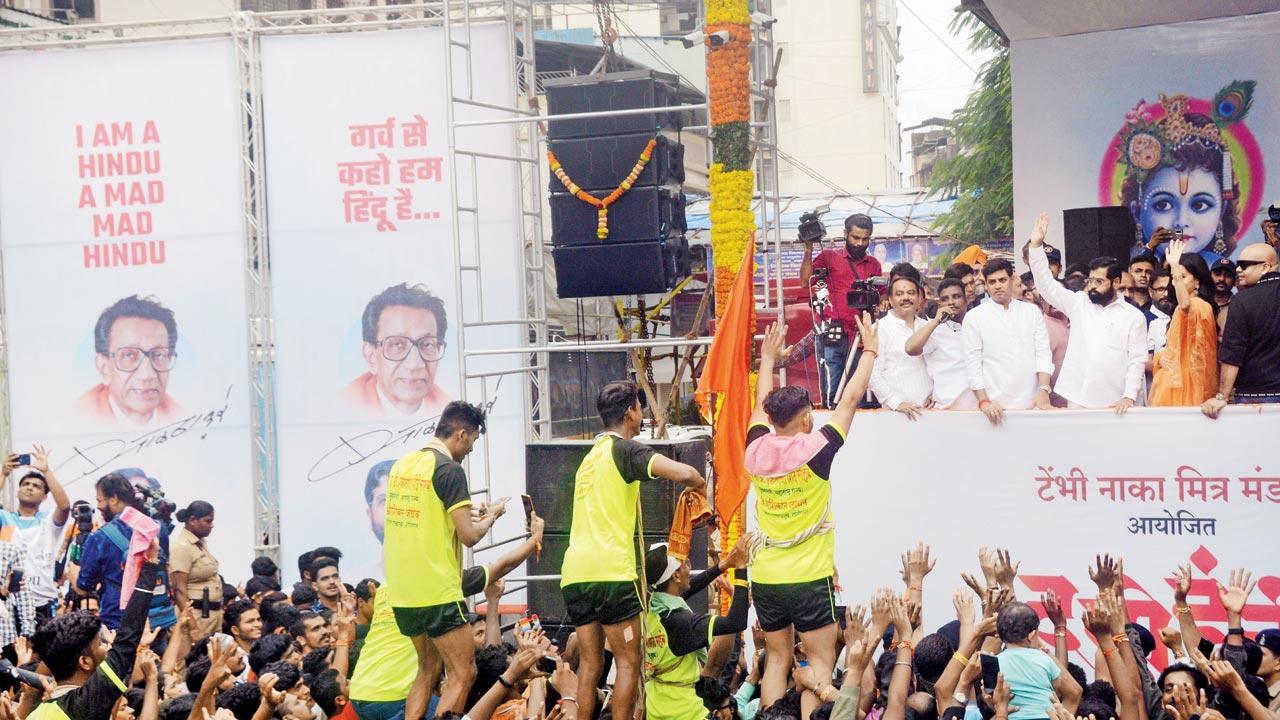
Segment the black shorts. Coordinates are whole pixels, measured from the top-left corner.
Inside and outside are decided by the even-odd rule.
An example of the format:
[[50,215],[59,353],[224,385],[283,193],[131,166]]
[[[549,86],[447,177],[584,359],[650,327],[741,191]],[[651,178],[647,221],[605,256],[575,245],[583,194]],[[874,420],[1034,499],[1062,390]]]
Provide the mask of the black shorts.
[[837,621],[834,598],[834,588],[832,578],[799,583],[779,584],[766,584],[752,583],[751,588],[753,602],[761,628],[767,632],[781,630],[794,625],[796,632],[809,632],[826,626]]
[[402,635],[413,637],[425,634],[432,638],[437,638],[459,627],[467,624],[466,606],[462,601],[419,607],[392,607],[398,629]]
[[587,582],[570,584],[562,588],[567,614],[571,622],[577,627],[597,622],[608,626],[626,621],[639,615],[643,609],[637,584],[632,581],[619,581],[617,582]]
[[463,569],[461,576],[461,586],[464,597],[469,597],[481,593],[489,583],[489,570],[487,566],[482,565]]

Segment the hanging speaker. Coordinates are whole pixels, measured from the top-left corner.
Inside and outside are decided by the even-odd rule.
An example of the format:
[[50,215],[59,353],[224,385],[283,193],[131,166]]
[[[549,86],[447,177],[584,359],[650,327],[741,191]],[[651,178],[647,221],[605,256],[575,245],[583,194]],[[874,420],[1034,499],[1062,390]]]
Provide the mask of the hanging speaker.
[[1093,207],[1063,210],[1064,230],[1064,263],[1089,262],[1095,258],[1105,256],[1127,261],[1135,244],[1136,226],[1131,212],[1126,207]]

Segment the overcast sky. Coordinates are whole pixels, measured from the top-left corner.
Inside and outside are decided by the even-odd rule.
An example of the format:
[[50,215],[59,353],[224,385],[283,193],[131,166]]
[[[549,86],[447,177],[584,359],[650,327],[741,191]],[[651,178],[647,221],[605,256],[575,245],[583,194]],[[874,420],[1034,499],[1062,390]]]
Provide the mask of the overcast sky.
[[[911,127],[930,117],[950,117],[956,109],[963,105],[972,87],[978,69],[990,54],[974,54],[967,51],[967,37],[953,37],[947,28],[954,14],[955,0],[898,0],[898,21],[901,26],[900,45],[901,62],[899,66],[899,120],[903,128]],[[909,134],[904,133],[902,166],[905,185],[910,177]],[[942,39],[929,32],[930,28]]]

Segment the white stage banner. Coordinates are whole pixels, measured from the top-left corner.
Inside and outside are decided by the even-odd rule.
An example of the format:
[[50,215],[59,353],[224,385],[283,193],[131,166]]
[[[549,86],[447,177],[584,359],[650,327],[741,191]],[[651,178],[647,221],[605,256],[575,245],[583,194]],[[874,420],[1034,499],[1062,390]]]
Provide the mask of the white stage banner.
[[222,38],[104,48],[0,53],[0,76],[5,77],[5,111],[0,114],[0,241],[3,245],[5,309],[13,447],[19,453],[39,442],[52,448],[52,463],[72,498],[94,501],[94,480],[110,471],[131,468],[136,480],[158,486],[179,506],[200,498],[215,505],[218,524],[209,541],[229,578],[243,575],[252,556],[254,499],[251,478],[239,104],[232,42]]
[[[515,165],[481,159],[477,164],[478,197],[472,197],[471,161],[460,155],[458,167],[448,166],[448,92],[443,71],[446,43],[441,28],[266,38],[261,41],[277,370],[276,385],[283,555],[289,580],[297,554],[324,544],[343,550],[342,575],[349,582],[383,576],[381,547],[387,474],[392,460],[425,445],[445,404],[464,395],[460,359],[465,349],[519,346],[520,326],[490,326],[468,335],[459,328],[463,298],[478,295],[474,265],[482,267],[486,320],[510,320],[523,315]],[[468,381],[465,398],[490,408],[489,430],[468,462],[475,490],[485,462],[490,460],[497,496],[522,493],[523,456],[507,449],[523,445],[524,402],[522,377]],[[474,99],[497,104],[512,104],[509,37],[503,24],[471,25],[471,52],[484,63],[475,70]],[[512,126],[459,130],[459,148],[502,154],[514,153]],[[454,256],[452,179],[457,174],[458,204],[480,207],[479,243],[473,242],[473,214],[462,214],[462,253]],[[470,363],[470,373],[520,365],[517,356]],[[519,533],[521,513],[515,511],[495,529],[495,538]],[[455,47],[455,96],[467,94],[461,50]],[[472,321],[481,319],[477,308],[467,306],[464,315]]]
[[[1182,228],[1191,236],[1190,247],[1211,262],[1224,253],[1237,258],[1240,246],[1262,241],[1260,224],[1277,195],[1274,182],[1267,183],[1268,165],[1280,161],[1280,96],[1270,79],[1280,62],[1280,12],[1013,42],[1010,51],[1013,87],[1014,203],[1017,248],[1025,242],[1039,213],[1048,211],[1053,218],[1048,241],[1062,250],[1062,209],[1118,205],[1130,209],[1146,241],[1157,226]],[[1089,261],[1088,257],[1073,257],[1067,248],[1066,262]]]
[[[1040,610],[1039,595],[1053,588],[1066,608],[1072,661],[1089,668],[1095,648],[1081,623],[1084,604],[1097,594],[1086,570],[1098,553],[1124,556],[1128,606],[1134,621],[1152,630],[1177,626],[1172,614],[1172,570],[1190,562],[1195,577],[1189,601],[1208,640],[1221,641],[1227,626],[1214,581],[1226,582],[1229,568],[1248,567],[1260,582],[1244,613],[1246,629],[1274,628],[1280,620],[1280,574],[1271,540],[1280,509],[1280,467],[1272,444],[1280,418],[1280,406],[1232,407],[1214,422],[1193,409],[1136,409],[1121,417],[1107,411],[1011,412],[997,429],[977,412],[926,412],[916,423],[895,412],[859,413],[832,469],[832,502],[837,524],[837,560],[845,604],[867,603],[876,585],[889,585],[900,591],[900,554],[921,541],[931,544],[938,565],[924,586],[927,633],[955,618],[951,598],[965,571],[980,577],[975,554],[980,545],[1009,549],[1021,568],[1016,584],[1018,597]],[[1043,638],[1052,646],[1054,629],[1047,620],[1041,625]],[[1167,662],[1162,646],[1152,657],[1159,668]]]

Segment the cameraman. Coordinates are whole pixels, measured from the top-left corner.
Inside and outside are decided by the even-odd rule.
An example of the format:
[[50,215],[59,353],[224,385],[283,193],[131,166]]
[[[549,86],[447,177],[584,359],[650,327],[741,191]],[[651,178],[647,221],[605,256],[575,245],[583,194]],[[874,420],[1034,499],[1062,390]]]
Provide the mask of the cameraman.
[[[123,614],[120,604],[123,570],[133,531],[120,517],[126,508],[132,507],[139,512],[143,512],[142,502],[135,487],[120,473],[109,473],[96,482],[97,506],[107,523],[90,535],[85,542],[80,561],[80,569],[75,588],[81,596],[98,596],[102,622],[113,631],[120,626]],[[163,562],[159,562],[161,570],[150,584],[138,583],[138,587],[149,591],[154,590],[151,600],[149,617],[152,629],[172,627],[176,622],[176,613],[168,593],[166,569]],[[164,540],[163,532],[156,540]]]
[[[147,609],[152,597],[151,590],[160,574],[157,542],[153,539],[141,568],[136,588],[118,625],[119,629],[109,649],[101,637],[99,619],[88,611],[77,611],[58,616],[44,624],[33,634],[32,645],[58,684],[49,701],[40,704],[26,717],[30,720],[110,720],[115,703],[127,689],[127,684],[133,673],[136,652],[147,620]],[[28,686],[23,695],[23,709],[29,708],[39,699],[40,691]],[[120,616],[118,592],[115,611]]]
[[835,406],[837,392],[850,348],[849,336],[856,332],[855,312],[849,308],[846,295],[856,281],[864,281],[881,277],[882,271],[880,263],[868,250],[873,230],[873,221],[866,214],[853,214],[846,218],[844,225],[844,247],[822,249],[817,258],[813,259],[813,242],[805,242],[805,252],[800,270],[800,282],[808,288],[814,268],[826,271],[826,283],[830,293],[829,318],[844,328],[844,338],[840,343],[830,344],[819,334],[816,347],[821,367],[820,383],[823,406],[830,408]]

